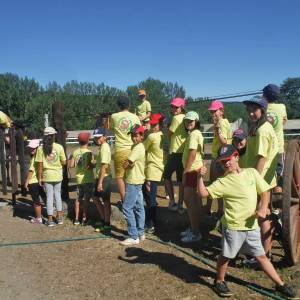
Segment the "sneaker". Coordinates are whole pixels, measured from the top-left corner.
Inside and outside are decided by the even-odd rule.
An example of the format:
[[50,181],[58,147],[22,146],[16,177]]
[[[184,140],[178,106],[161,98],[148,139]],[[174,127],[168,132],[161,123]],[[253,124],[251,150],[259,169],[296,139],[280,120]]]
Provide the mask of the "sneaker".
[[185,213],[185,209],[180,205],[178,205],[178,210],[177,208],[178,213],[182,215],[183,214]]
[[42,223],[42,218],[33,218],[29,221],[33,224],[42,224],[43,222]]
[[188,228],[180,233],[180,236],[183,237],[187,235],[191,232],[191,228],[189,226]]
[[174,202],[170,202],[169,206],[168,207],[169,210],[173,211],[177,211],[178,207],[176,203]]
[[96,227],[94,231],[98,233],[102,231],[103,229],[103,228],[101,225],[100,227]]
[[141,241],[145,241],[146,237],[144,233],[143,235],[139,236],[139,240]]
[[300,299],[299,295],[298,297],[296,291],[291,287],[285,284],[282,286],[278,286],[277,284],[276,289],[277,293],[278,292],[288,299]]
[[135,239],[131,238],[129,238],[125,239],[126,240],[120,242],[119,244],[125,246],[135,245],[139,244],[139,238]]
[[216,293],[221,297],[229,297],[233,296],[233,294],[228,287],[225,281],[220,282],[215,280],[213,288]]
[[185,236],[181,238],[181,241],[185,243],[194,242],[200,241],[202,239],[202,235],[200,233],[197,235],[195,235],[191,232]]
[[152,234],[155,233],[155,227],[153,226],[151,227],[149,227],[145,229],[146,233]]
[[57,224],[59,225],[63,225],[63,220],[64,219],[60,218],[58,219],[57,220]]
[[73,224],[77,226],[77,225],[81,225],[80,224],[79,220],[75,220]]
[[251,259],[245,258],[242,262],[243,266],[244,266],[251,269],[257,270],[259,267],[259,265],[256,259],[254,258],[249,258]]
[[52,227],[56,225],[57,224],[53,221],[48,221],[50,220],[46,221],[46,225],[49,227]]

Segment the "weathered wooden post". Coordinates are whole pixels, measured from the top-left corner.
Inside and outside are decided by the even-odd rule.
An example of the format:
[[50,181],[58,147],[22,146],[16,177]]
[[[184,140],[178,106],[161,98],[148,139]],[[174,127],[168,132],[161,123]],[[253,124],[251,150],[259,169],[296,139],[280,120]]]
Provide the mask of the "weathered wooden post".
[[5,134],[3,129],[1,127],[0,129],[0,160],[1,168],[2,186],[2,191],[3,195],[7,195],[7,180],[6,167],[6,163],[5,144]]
[[16,196],[18,192],[18,181],[17,166],[17,162],[16,143],[15,129],[16,128],[12,127],[9,130],[10,144],[10,148],[11,168],[11,174],[12,194],[12,203],[13,205],[16,204]]
[[[63,146],[63,147],[66,153],[66,132],[64,124],[64,107],[63,103],[59,101],[55,101],[52,106],[52,115],[54,128],[55,128],[57,132],[56,137],[56,141]],[[69,200],[68,185],[68,179],[67,168],[65,165],[63,168],[62,195],[62,198],[67,201]]]

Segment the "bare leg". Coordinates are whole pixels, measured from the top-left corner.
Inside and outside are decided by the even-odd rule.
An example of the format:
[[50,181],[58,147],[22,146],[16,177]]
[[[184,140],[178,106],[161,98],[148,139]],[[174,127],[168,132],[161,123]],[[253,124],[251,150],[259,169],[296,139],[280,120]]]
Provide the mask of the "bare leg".
[[269,220],[265,220],[260,222],[261,233],[262,241],[263,246],[266,254],[267,255],[271,254],[272,246],[272,235],[273,231],[272,222]]
[[63,212],[61,211],[57,211],[57,215],[58,219],[62,219],[63,217]]
[[228,267],[229,259],[220,255],[219,255],[217,263],[217,281],[225,281],[225,275]]
[[116,180],[119,192],[121,199],[122,203],[124,201],[125,197],[125,183],[123,178],[116,178]]
[[79,218],[80,206],[80,202],[78,198],[76,201],[75,199],[75,220],[77,220],[78,222]]
[[194,188],[189,187],[185,187],[184,190],[184,197],[186,205],[188,202],[187,209],[187,210],[192,231],[194,235],[199,235],[200,231],[199,229],[200,225],[199,221],[200,217],[199,205],[198,204],[199,199],[196,197]]
[[106,223],[110,223],[111,211],[111,205],[110,200],[106,200],[105,202],[104,200],[104,220]]
[[265,255],[261,256],[257,256],[256,259],[260,265],[262,270],[263,270],[270,279],[275,283],[280,286],[282,286],[284,283],[279,276],[275,269],[273,265]]
[[82,218],[85,219],[87,218],[88,202],[88,201],[89,200],[85,199],[83,201],[83,211]]
[[174,195],[174,190],[172,181],[168,179],[165,179],[165,185],[166,191],[169,197],[169,200],[172,204],[172,202],[174,203],[175,202]]
[[35,216],[37,219],[41,219],[42,218],[41,211],[41,205],[37,204],[34,204],[34,208]]
[[182,182],[180,182],[178,183],[179,189],[179,198],[178,203],[181,207],[183,203],[184,194],[184,190]]

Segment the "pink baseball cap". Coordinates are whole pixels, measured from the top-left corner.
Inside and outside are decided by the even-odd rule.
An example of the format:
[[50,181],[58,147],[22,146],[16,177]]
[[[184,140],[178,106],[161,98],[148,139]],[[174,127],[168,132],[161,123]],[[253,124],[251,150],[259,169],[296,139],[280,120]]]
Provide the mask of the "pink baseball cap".
[[224,106],[222,102],[218,100],[213,100],[215,101],[212,101],[208,108],[209,111],[215,111],[219,109],[224,109]]
[[39,147],[40,143],[40,139],[31,139],[33,140],[29,140],[29,142],[27,146],[32,149],[34,149],[38,147]]
[[174,98],[170,101],[170,105],[177,107],[184,107],[186,103],[185,100],[186,99],[180,98]]

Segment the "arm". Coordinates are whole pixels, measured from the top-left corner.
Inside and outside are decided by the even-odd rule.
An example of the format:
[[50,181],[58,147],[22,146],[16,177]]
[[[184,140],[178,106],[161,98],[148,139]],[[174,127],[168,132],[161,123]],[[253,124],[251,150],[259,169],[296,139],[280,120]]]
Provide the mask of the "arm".
[[145,116],[144,117],[140,116],[139,117],[140,121],[142,121],[146,119],[150,118],[151,112],[147,112]]
[[135,163],[129,160],[126,160],[123,165],[123,167],[125,170],[129,168],[133,167],[134,164]]
[[258,209],[256,213],[256,215],[260,218],[265,219],[268,212],[268,208],[270,201],[270,193],[271,192],[267,191],[260,194],[260,200],[258,205]]
[[208,190],[206,188],[204,184],[203,177],[201,173],[202,173],[200,170],[200,174],[198,176],[198,182],[197,186],[198,194],[202,197],[200,198],[205,198],[209,196]]
[[28,190],[28,186],[29,182],[33,175],[33,171],[28,170],[30,171],[28,172],[26,180],[24,186],[26,190]]
[[190,172],[188,171],[190,170],[193,163],[196,157],[197,150],[195,149],[191,149],[190,148],[188,157],[185,168],[184,169],[184,173]]
[[258,155],[258,157],[255,169],[261,174],[264,168],[265,162],[266,162],[266,158],[260,155]]
[[102,164],[99,172],[99,179],[97,189],[97,191],[101,192],[102,190],[103,192],[103,179],[104,179],[107,172],[107,170],[109,166],[108,164]]
[[42,162],[38,162],[38,172],[37,176],[38,174],[38,179],[39,185],[43,186],[41,185],[43,185],[42,182],[43,165],[43,164]]
[[75,161],[73,156],[71,154],[68,160],[68,167],[70,168],[74,168],[75,166]]

